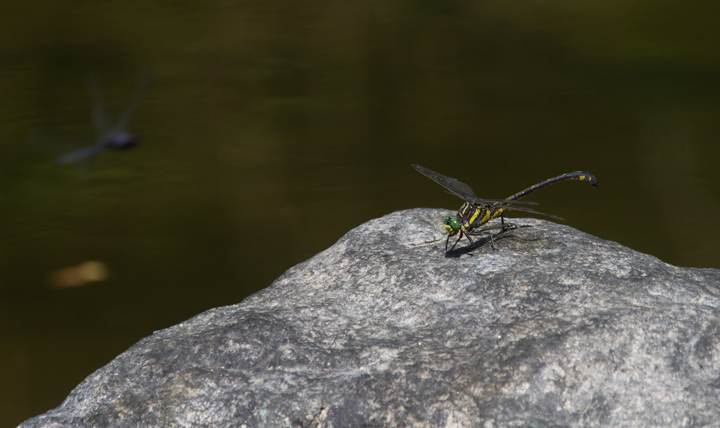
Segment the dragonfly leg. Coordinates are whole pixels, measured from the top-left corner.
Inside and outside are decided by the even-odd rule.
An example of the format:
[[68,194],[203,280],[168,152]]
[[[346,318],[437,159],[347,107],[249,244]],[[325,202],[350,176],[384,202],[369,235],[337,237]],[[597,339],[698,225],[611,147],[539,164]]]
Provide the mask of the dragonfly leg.
[[[452,247],[451,247],[449,251],[447,251],[447,240],[446,243],[446,252],[452,251],[461,239],[462,239],[463,235],[463,234],[467,237],[471,244],[473,243],[473,242],[467,234],[464,234],[464,232],[460,231],[459,236],[457,240]],[[450,237],[451,236],[448,236],[448,242]]]
[[500,216],[501,217],[501,221],[502,231],[506,231],[518,227],[514,224],[509,222],[506,224],[504,222],[504,216],[502,212]]
[[471,246],[474,242],[471,238],[469,234],[466,233],[465,236],[468,240]]
[[497,248],[495,247],[493,234],[489,232],[488,231],[488,236],[489,234],[491,242],[491,246],[493,250],[493,251],[497,251]]
[[[497,226],[488,226],[478,229],[466,234],[470,240],[470,234],[475,236],[484,235],[488,235],[491,242],[491,246],[494,251],[498,250],[495,244],[494,240],[494,236],[506,231],[511,228],[516,226],[510,222],[499,227]],[[496,233],[493,233],[490,231],[500,229],[500,231]]]

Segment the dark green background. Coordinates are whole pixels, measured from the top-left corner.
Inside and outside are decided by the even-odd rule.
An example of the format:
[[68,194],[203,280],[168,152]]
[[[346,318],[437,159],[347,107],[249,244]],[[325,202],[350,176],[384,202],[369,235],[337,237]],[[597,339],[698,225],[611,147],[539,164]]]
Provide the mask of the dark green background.
[[[601,179],[599,190],[582,183],[562,183],[532,195],[541,210],[567,218],[566,224],[682,266],[720,267],[720,173],[718,169],[720,130],[720,4],[716,1],[382,1],[81,1],[63,2],[14,0],[0,5],[0,426],[11,426],[60,404],[74,386],[141,338],[211,308],[235,303],[269,284],[285,270],[324,249],[362,222],[402,209],[417,207],[459,208],[461,202],[409,167],[414,162],[469,183],[480,197],[501,198],[557,174],[584,168]],[[102,154],[84,182],[71,166],[55,166],[51,156],[27,141],[38,128],[90,143],[93,139],[87,83],[91,71],[101,80],[109,110],[118,115],[148,70],[154,78],[129,126],[144,139],[133,152]],[[87,260],[101,260],[112,270],[108,281],[71,289],[50,289],[47,274]]]

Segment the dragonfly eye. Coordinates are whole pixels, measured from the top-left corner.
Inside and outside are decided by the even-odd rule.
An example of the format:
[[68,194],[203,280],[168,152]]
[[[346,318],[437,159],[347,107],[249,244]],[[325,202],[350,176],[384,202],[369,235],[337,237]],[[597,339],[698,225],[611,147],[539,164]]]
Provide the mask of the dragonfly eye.
[[451,236],[452,235],[457,234],[460,229],[460,225],[456,218],[450,217],[445,217],[444,222],[444,226]]

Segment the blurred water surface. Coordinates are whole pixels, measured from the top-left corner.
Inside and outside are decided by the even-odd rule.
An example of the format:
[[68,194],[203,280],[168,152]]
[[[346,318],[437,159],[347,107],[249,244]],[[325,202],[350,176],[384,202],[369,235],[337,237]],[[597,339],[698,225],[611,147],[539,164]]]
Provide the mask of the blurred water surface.
[[[409,167],[414,162],[469,183],[480,197],[502,198],[551,176],[583,168],[600,178],[600,189],[569,181],[533,194],[539,210],[563,216],[569,225],[682,266],[720,268],[720,173],[717,167],[720,149],[720,3],[711,1],[671,2],[629,1],[584,2],[354,1],[61,2],[12,0],[0,6],[0,354],[0,426],[11,426],[60,404],[75,385],[140,339],[213,307],[235,303],[270,284],[281,272],[327,248],[354,226],[396,210],[417,207],[459,208],[461,202]],[[142,139],[137,149],[100,154],[83,180],[71,165],[56,165],[50,151],[27,142],[38,129],[81,146],[94,143],[88,76],[97,75],[111,117],[118,117],[148,70],[153,80],[127,126]],[[104,274],[78,278],[85,266],[94,266]]]

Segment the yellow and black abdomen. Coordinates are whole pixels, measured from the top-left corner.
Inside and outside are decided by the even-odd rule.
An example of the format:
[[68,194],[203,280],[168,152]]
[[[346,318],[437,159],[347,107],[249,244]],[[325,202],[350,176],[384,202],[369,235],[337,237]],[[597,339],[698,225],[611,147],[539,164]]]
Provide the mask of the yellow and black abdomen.
[[507,198],[507,200],[517,200],[539,189],[564,180],[574,180],[587,182],[597,187],[599,183],[596,177],[589,173],[584,171],[577,171],[569,173],[563,174],[544,181],[515,194]]

